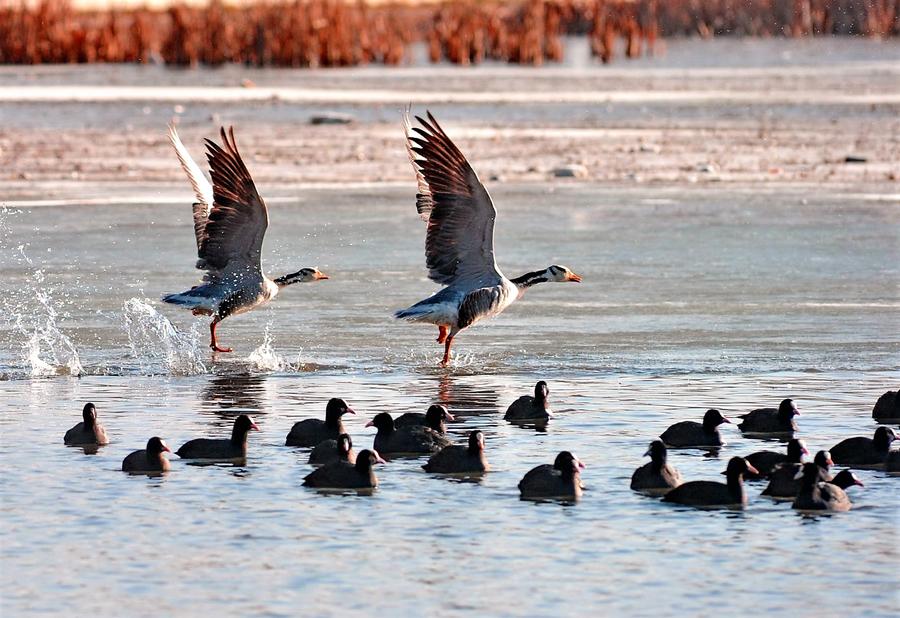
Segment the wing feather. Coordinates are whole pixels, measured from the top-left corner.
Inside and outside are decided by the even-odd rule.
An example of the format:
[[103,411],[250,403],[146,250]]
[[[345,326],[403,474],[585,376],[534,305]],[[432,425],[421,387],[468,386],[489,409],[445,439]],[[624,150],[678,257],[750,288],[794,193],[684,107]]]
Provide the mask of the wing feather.
[[418,189],[416,200],[417,211],[428,224],[426,235],[426,263],[430,279],[441,284],[449,285],[465,282],[471,285],[483,286],[499,282],[502,277],[495,261],[493,241],[496,210],[486,190],[465,157],[443,130],[429,111],[426,119],[416,116],[419,126],[411,126],[408,110],[404,118],[407,151],[416,174]]
[[195,194],[196,201],[193,205],[193,220],[196,240],[199,251],[208,217],[213,203],[213,187],[180,139],[174,125],[169,125],[168,137],[174,148],[182,168],[188,177]]
[[221,128],[222,146],[207,138],[206,145],[213,190],[213,202],[200,245],[197,267],[208,271],[212,279],[220,276],[223,271],[252,269],[261,273],[260,257],[262,244],[268,223],[267,209],[238,151],[234,137],[233,128],[229,128],[228,134]]

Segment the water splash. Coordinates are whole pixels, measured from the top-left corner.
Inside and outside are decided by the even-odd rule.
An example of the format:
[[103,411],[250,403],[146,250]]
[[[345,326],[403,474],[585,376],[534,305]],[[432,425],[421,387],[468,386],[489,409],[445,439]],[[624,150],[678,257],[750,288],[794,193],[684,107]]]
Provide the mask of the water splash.
[[269,327],[267,324],[265,331],[263,343],[251,352],[247,359],[254,369],[260,371],[283,371],[289,368],[290,364],[280,355],[276,352],[272,346],[272,339]]
[[11,244],[10,218],[20,213],[4,207],[0,211],[0,256],[22,265],[26,271],[32,270],[32,274],[10,286],[0,298],[0,311],[3,320],[11,326],[7,330],[12,336],[9,342],[11,349],[15,349],[17,340],[21,354],[8,373],[8,377],[47,377],[61,375],[81,375],[83,369],[77,349],[71,339],[60,329],[59,322],[68,315],[60,312],[59,305],[53,296],[53,289],[46,280],[44,271],[36,266],[27,254],[25,244]]
[[187,333],[178,330],[166,317],[161,314],[146,301],[138,298],[131,298],[123,304],[123,326],[126,332],[131,357],[138,362],[141,373],[177,375],[195,375],[208,372],[204,359],[205,348],[201,344],[199,334],[195,326]]

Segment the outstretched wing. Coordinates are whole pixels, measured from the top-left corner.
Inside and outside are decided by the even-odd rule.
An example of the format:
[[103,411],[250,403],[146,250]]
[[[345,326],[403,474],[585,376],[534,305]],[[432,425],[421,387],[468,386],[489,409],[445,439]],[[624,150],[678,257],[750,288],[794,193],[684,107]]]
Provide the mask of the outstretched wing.
[[193,205],[193,218],[196,242],[199,250],[213,201],[213,188],[180,139],[174,125],[169,125],[168,135],[181,165],[187,175],[196,196],[196,201]]
[[431,281],[446,285],[463,282],[481,286],[498,282],[502,278],[494,258],[493,239],[496,211],[488,193],[463,155],[438,124],[429,111],[427,120],[415,117],[421,126],[411,127],[407,113],[404,121],[408,151],[418,180],[417,209],[421,217],[428,222],[426,237],[426,263]]
[[213,205],[208,218],[199,247],[197,267],[208,271],[211,278],[216,278],[224,271],[251,269],[260,272],[261,247],[268,223],[267,209],[237,149],[232,128],[227,133],[221,128],[222,147],[211,140],[206,140],[213,190]]

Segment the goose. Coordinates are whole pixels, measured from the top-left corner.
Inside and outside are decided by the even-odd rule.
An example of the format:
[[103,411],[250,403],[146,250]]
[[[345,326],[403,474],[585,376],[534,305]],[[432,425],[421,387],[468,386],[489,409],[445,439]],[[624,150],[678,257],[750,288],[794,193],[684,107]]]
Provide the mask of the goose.
[[555,265],[511,279],[503,275],[496,262],[494,252],[494,228],[496,210],[487,191],[464,156],[439,125],[431,113],[427,113],[428,120],[415,116],[421,127],[411,127],[408,110],[404,117],[404,129],[408,154],[417,177],[418,189],[416,204],[419,215],[427,224],[425,251],[429,279],[445,287],[433,295],[405,309],[395,312],[394,317],[408,321],[433,324],[439,328],[438,343],[445,344],[441,366],[449,365],[451,346],[458,333],[482,319],[496,316],[505,310],[529,288],[542,282],[580,282],[582,278],[566,267]]
[[193,314],[213,316],[210,326],[210,348],[215,352],[231,352],[232,348],[218,346],[216,334],[217,324],[229,316],[244,313],[268,303],[285,287],[293,284],[329,279],[316,268],[307,267],[272,280],[262,273],[261,250],[268,223],[268,211],[238,151],[232,127],[227,135],[223,126],[221,130],[222,147],[208,138],[206,144],[212,184],[208,181],[181,141],[174,127],[169,126],[169,138],[194,190],[197,202],[193,203],[193,220],[198,253],[196,268],[206,271],[202,284],[180,293],[169,294],[161,298],[164,302],[190,308]]
[[78,423],[67,431],[64,436],[64,444],[70,446],[105,445],[109,442],[104,426],[97,421],[97,414],[95,405],[92,403],[86,403],[82,411],[83,421]]

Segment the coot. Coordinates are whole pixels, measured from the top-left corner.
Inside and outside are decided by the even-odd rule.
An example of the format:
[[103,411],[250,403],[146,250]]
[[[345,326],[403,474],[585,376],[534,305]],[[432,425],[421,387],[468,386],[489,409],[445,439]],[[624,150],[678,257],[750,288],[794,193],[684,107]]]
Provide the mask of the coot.
[[855,486],[864,487],[864,483],[849,469],[845,469],[838,472],[830,481],[828,479],[830,475],[825,474],[825,481],[835,485],[845,491],[851,487]]
[[887,391],[879,397],[873,409],[872,416],[877,422],[884,423],[900,423],[900,391]]
[[799,492],[793,503],[792,508],[799,510],[808,510],[849,511],[852,505],[845,491],[836,485],[825,481],[825,474],[821,468],[814,463],[806,463],[797,475],[801,483]]
[[352,441],[350,436],[346,433],[340,435],[338,439],[330,439],[322,442],[315,447],[310,454],[308,462],[313,465],[323,465],[339,461],[345,461],[351,464],[355,463],[356,455],[352,449]]
[[744,459],[739,457],[733,457],[728,464],[726,472],[727,483],[711,481],[692,481],[682,484],[665,494],[663,501],[692,506],[707,507],[741,507],[745,505],[747,500],[743,485],[743,477],[747,472],[756,473],[755,468]]
[[759,471],[759,475],[753,475],[749,474],[745,475],[745,480],[754,480],[768,478],[777,465],[788,463],[802,463],[803,456],[809,454],[803,442],[797,439],[791,439],[787,445],[787,450],[786,454],[767,450],[753,453],[745,457],[748,462]]
[[422,426],[409,426],[396,428],[390,414],[383,412],[378,414],[366,424],[366,427],[376,426],[377,432],[374,441],[374,449],[380,453],[395,454],[434,453],[450,445],[450,440],[430,428]]
[[660,437],[667,447],[719,447],[725,444],[721,437],[717,428],[724,423],[732,423],[717,410],[711,409],[705,413],[702,423],[691,421],[681,421],[670,426]]
[[468,446],[456,445],[450,445],[431,456],[428,462],[422,466],[428,472],[451,474],[456,473],[482,473],[488,471],[489,467],[484,452],[484,434],[480,431],[474,430],[469,433]]
[[885,463],[885,467],[888,472],[900,472],[900,450],[890,450],[886,458]]
[[873,438],[859,437],[848,438],[840,442],[830,449],[831,455],[835,464],[873,467],[883,467],[891,444],[898,437],[892,428],[881,426],[876,429]]
[[[802,469],[802,463],[787,463],[779,465],[771,472],[768,485],[761,494],[777,499],[796,498],[800,488],[800,480],[796,477]],[[831,465],[833,465],[829,451],[818,451],[814,458],[814,463],[823,469],[827,477]]]
[[434,404],[429,407],[426,413],[411,412],[405,413],[394,419],[394,423],[395,427],[415,426],[426,426],[441,434],[446,434],[446,422],[455,420],[454,416],[450,414],[445,406],[438,404]]
[[92,403],[87,403],[83,408],[83,421],[78,423],[66,432],[64,438],[64,444],[69,445],[106,445],[109,441],[105,429],[97,420],[96,406]]
[[552,415],[548,402],[549,390],[546,381],[538,381],[534,388],[534,396],[526,395],[521,396],[510,405],[505,413],[504,420],[511,421],[517,421],[546,422]]
[[205,438],[193,439],[187,442],[175,452],[181,459],[231,460],[247,458],[247,441],[249,430],[260,430],[250,416],[242,414],[235,419],[230,439],[215,439]]
[[304,478],[303,486],[327,489],[369,489],[377,487],[378,481],[372,468],[377,463],[385,463],[376,451],[362,450],[357,457],[355,463],[351,464],[347,461],[339,461],[330,463],[316,469]]
[[650,445],[644,456],[651,456],[651,461],[635,470],[631,479],[631,489],[655,494],[662,494],[676,487],[682,483],[682,478],[677,469],[667,463],[667,450],[665,444],[660,440],[654,440]]
[[286,438],[286,446],[313,447],[328,439],[337,439],[341,434],[346,433],[341,418],[346,413],[355,414],[355,411],[348,406],[345,401],[339,398],[333,398],[327,403],[325,420],[317,419],[305,419],[294,424]]
[[125,458],[122,463],[122,471],[137,474],[151,474],[168,472],[170,468],[170,462],[161,454],[165,452],[171,452],[169,448],[161,438],[157,437],[152,437],[148,442],[145,449],[134,451]]
[[797,425],[793,418],[800,413],[791,399],[784,399],[777,408],[766,408],[753,410],[747,414],[739,416],[744,420],[737,427],[744,433],[749,434],[775,436],[790,436],[797,431]]
[[552,465],[544,464],[536,467],[529,471],[518,484],[520,492],[522,498],[534,499],[551,498],[577,500],[582,494],[582,488],[580,478],[580,470],[584,468],[584,464],[569,451],[560,452]]

